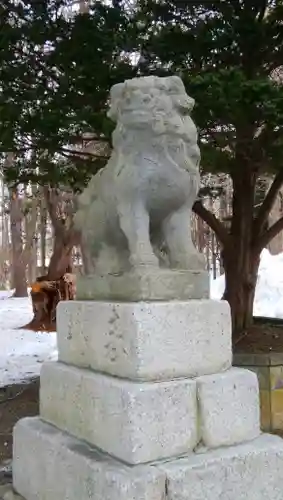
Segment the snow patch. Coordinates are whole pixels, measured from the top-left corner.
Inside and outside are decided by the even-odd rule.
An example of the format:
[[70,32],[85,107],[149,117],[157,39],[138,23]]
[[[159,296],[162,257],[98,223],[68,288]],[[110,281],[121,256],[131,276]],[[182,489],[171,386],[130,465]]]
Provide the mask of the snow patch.
[[27,380],[39,375],[42,363],[48,360],[58,360],[57,347],[57,333],[35,332],[19,328],[29,322],[33,317],[31,301],[29,297],[25,298],[11,298],[12,291],[0,291],[0,387],[10,384]]
[[[276,255],[271,255],[267,249],[263,249],[261,256],[260,265],[255,297],[254,310],[254,315],[277,318],[283,318],[283,253]],[[216,299],[220,299],[223,294],[225,286],[225,276],[223,275],[214,280],[211,280],[211,286],[210,290],[211,298]]]

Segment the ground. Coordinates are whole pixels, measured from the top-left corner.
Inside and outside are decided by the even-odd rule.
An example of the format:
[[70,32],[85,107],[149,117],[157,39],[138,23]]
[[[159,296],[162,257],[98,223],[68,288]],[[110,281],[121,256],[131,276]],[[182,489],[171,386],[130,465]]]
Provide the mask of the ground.
[[255,318],[255,324],[247,330],[248,331],[241,335],[234,347],[234,352],[243,353],[251,353],[255,354],[259,353],[282,352],[283,348],[283,320],[277,321],[273,321],[268,318]]
[[38,415],[38,403],[39,375],[41,366],[44,361],[57,359],[57,348],[56,333],[34,332],[22,329],[21,326],[29,322],[33,316],[30,298],[12,298],[12,292],[0,292],[0,463],[12,456],[12,429],[17,420],[25,416]]
[[[16,384],[0,389],[0,464],[12,457],[12,433],[15,423],[20,419],[27,416],[34,416],[38,414],[39,410],[39,377],[37,377],[27,383]],[[0,473],[0,484],[2,482]]]
[[27,324],[33,317],[31,302],[29,298],[11,298],[12,292],[0,292],[0,388],[15,382],[21,382],[26,380],[30,380],[33,376],[38,376],[42,362],[57,359],[57,349],[56,332],[49,333],[41,332],[35,332],[28,330],[21,329],[21,326]]

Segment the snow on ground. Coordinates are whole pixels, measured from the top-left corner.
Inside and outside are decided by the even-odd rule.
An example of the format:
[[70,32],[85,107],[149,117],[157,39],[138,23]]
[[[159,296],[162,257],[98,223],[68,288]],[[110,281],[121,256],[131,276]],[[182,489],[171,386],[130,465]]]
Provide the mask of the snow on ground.
[[[254,314],[257,316],[273,317],[278,318],[283,318],[283,253],[276,255],[271,255],[267,249],[264,249],[261,255],[261,259],[258,278],[254,307]],[[221,298],[225,285],[225,278],[223,274],[215,280],[211,280],[211,297],[215,299]]]
[[56,333],[35,332],[18,328],[28,323],[32,318],[32,308],[30,298],[11,298],[12,291],[0,291],[0,388],[14,382],[21,382],[39,374],[42,362],[57,359],[57,348]]

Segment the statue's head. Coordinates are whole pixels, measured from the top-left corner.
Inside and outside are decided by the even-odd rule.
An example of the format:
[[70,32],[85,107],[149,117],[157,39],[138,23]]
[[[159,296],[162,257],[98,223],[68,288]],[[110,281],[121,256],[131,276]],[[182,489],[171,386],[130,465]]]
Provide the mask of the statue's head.
[[[167,154],[174,154],[178,163],[191,163],[187,168],[198,168],[200,158],[200,154],[197,142],[197,130],[193,121],[190,116],[192,110],[194,106],[194,100],[187,95],[182,79],[176,76],[164,77],[149,76],[140,78],[135,78],[113,86],[111,90],[111,101],[108,116],[118,123],[113,135],[114,150],[133,141],[133,135],[146,136],[147,145],[167,149]],[[138,141],[136,147],[143,143]]]
[[161,78],[154,76],[147,76],[149,77],[135,78],[113,86],[111,90],[110,99],[110,108],[107,115],[114,121],[120,121],[123,125],[138,128],[148,127],[152,126],[157,133],[166,133],[166,122],[177,115],[189,115],[194,105],[194,100],[187,95],[182,81],[179,77],[175,76]]

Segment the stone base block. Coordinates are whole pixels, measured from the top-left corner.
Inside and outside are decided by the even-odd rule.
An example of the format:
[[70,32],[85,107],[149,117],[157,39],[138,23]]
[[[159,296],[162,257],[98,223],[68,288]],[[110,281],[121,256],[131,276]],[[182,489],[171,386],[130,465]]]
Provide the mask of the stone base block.
[[207,270],[178,270],[151,268],[144,268],[136,269],[120,275],[116,274],[82,276],[78,278],[76,295],[78,300],[115,300],[119,301],[168,300],[177,300],[202,299],[209,298],[209,276]]
[[232,445],[253,439],[259,436],[260,432],[260,419],[259,390],[257,377],[255,373],[244,369],[232,368],[224,373],[206,376],[197,378],[197,388],[199,405],[200,433],[203,444],[209,448]]
[[158,468],[164,471],[167,477],[167,500],[283,500],[283,442],[281,438],[269,435],[263,435],[252,442],[232,447],[213,450],[203,454],[191,454],[187,458],[181,459],[163,465]]
[[77,440],[40,420],[40,418],[27,418],[18,422],[14,430],[13,481],[15,490],[27,500],[140,500],[163,500],[165,491],[165,474],[153,467],[145,466],[128,467],[90,447],[85,443]]
[[230,309],[228,303],[222,301],[202,300],[193,300],[181,302],[143,302],[137,303],[78,301],[60,302],[57,309],[57,324],[59,360],[82,367],[90,367],[95,370],[134,380],[163,380],[181,377],[191,377],[219,372],[230,368],[232,360]]
[[43,419],[79,438],[83,439],[125,462],[132,464],[143,463],[162,458],[183,454],[194,448],[197,443],[197,417],[196,382],[188,379],[156,383],[136,383],[57,363],[48,363],[43,365],[41,376],[40,401],[40,413]]
[[126,466],[80,441],[43,422],[38,418],[27,418],[18,422],[14,430],[14,449],[13,480],[15,490],[27,500],[165,500],[209,500],[283,500],[283,440],[275,436],[263,435],[251,442],[232,447],[222,448],[201,454],[192,453],[184,458],[148,465]]

